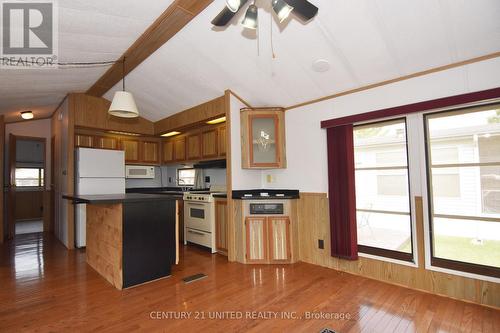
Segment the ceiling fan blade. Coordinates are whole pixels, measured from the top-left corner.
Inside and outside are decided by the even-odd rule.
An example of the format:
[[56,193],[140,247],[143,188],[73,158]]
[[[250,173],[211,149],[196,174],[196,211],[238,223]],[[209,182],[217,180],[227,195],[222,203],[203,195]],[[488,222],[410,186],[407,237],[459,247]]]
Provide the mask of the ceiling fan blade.
[[307,21],[311,19],[316,15],[318,11],[318,7],[317,7],[308,1],[306,0],[284,0],[286,3],[294,8],[293,13],[299,16],[299,18],[304,19],[302,20]]
[[230,11],[226,5],[223,10],[213,19],[211,23],[216,26],[222,27],[227,25],[237,13],[246,3],[249,0],[241,0],[240,6],[237,12],[233,12],[231,10]]

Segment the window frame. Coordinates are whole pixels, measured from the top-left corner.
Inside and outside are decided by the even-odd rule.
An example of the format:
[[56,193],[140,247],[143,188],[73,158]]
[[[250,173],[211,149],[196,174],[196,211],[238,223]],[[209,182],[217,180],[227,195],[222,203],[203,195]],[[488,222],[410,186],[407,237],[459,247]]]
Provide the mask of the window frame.
[[176,174],[176,182],[177,186],[182,187],[193,187],[194,185],[195,180],[196,176],[193,177],[193,184],[180,184],[179,182],[180,178],[179,173],[180,171],[191,170],[195,170],[195,168],[178,168]]
[[[426,265],[430,265],[430,268],[436,268],[454,271],[460,273],[468,273],[476,275],[480,278],[489,277],[496,279],[500,278],[500,268],[467,262],[462,262],[457,260],[440,258],[434,256],[434,241],[433,220],[434,214],[432,186],[432,163],[430,149],[430,141],[429,124],[428,119],[439,114],[450,113],[448,114],[459,113],[466,114],[474,112],[480,112],[482,109],[494,106],[500,107],[498,101],[472,105],[464,105],[446,109],[422,112],[424,142],[423,142],[425,154],[423,164],[426,178],[422,180],[425,185],[422,192],[426,194],[426,207],[423,215],[427,217],[427,221],[424,220],[424,225],[427,231],[425,234],[426,251]],[[453,217],[461,217],[464,219],[477,219],[477,216],[453,215]],[[479,167],[484,163],[462,163],[464,167],[472,164]],[[458,163],[453,163],[458,167],[463,167]],[[451,216],[446,214],[436,214],[442,216]],[[479,220],[488,220],[488,218],[479,218]],[[486,162],[483,164],[492,164]],[[499,221],[491,223],[500,223]]]
[[[353,127],[353,132],[356,127],[367,126],[386,123],[403,121],[405,128],[406,163],[406,169],[408,188],[409,211],[408,214],[402,212],[384,211],[377,210],[359,209],[356,206],[356,213],[359,211],[370,211],[376,213],[392,214],[409,216],[410,226],[410,246],[411,252],[408,253],[360,244],[358,239],[358,251],[362,257],[363,254],[400,261],[403,263],[412,265],[417,263],[417,257],[415,231],[414,214],[413,210],[412,193],[410,166],[410,160],[409,153],[410,147],[408,129],[408,120],[406,116],[393,118],[388,118],[362,123],[356,123]],[[355,168],[355,172],[358,170],[375,170],[379,169],[375,167],[367,168]],[[379,167],[382,169],[387,169],[387,167]]]

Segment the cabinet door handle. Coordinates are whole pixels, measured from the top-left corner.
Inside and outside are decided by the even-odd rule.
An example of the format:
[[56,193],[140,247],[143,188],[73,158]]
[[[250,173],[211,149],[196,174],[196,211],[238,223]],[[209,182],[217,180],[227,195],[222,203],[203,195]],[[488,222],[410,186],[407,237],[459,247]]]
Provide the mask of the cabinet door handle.
[[191,230],[188,230],[188,233],[191,233],[197,235],[203,236],[206,235],[200,232],[196,232]]

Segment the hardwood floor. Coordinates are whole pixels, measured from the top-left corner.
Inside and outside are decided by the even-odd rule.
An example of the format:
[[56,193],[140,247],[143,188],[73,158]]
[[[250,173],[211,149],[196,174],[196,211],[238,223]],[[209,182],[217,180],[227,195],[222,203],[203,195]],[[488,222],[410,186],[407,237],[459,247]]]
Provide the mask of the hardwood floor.
[[[284,266],[248,266],[227,262],[226,258],[191,247],[184,249],[181,255],[181,264],[175,267],[172,277],[123,291],[116,290],[86,264],[84,251],[78,250],[69,252],[51,236],[39,234],[19,235],[15,241],[0,245],[0,332],[40,331],[65,332],[94,331],[119,332],[142,331],[195,332],[199,330],[206,332],[318,332],[325,327],[340,332],[500,332],[500,310],[484,307],[412,290],[304,263]],[[209,277],[190,284],[183,284],[182,277],[204,272]],[[335,318],[306,318],[306,312],[333,316]],[[167,319],[168,315],[177,316],[190,314],[190,319]],[[255,311],[254,315],[271,318],[277,315],[279,319],[247,318]],[[302,319],[282,319],[287,314]],[[217,315],[226,317],[221,320],[210,319]]]

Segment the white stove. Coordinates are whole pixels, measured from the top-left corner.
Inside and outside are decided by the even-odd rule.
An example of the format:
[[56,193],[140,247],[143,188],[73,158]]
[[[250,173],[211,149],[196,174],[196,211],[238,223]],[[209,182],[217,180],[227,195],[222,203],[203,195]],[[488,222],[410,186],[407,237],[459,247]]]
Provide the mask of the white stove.
[[215,215],[214,194],[219,194],[225,192],[198,192],[194,191],[185,193],[183,197],[184,201],[184,219],[185,245],[189,242],[210,248],[212,253],[216,253],[215,230]]

